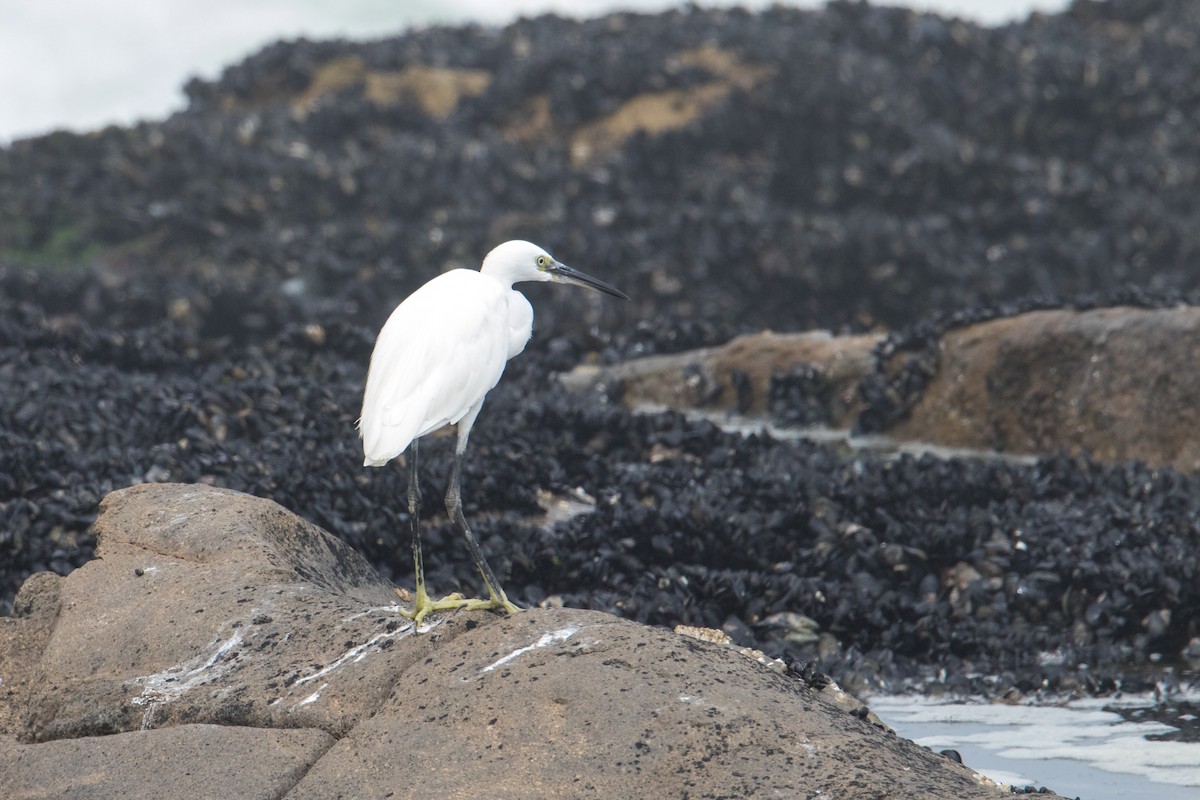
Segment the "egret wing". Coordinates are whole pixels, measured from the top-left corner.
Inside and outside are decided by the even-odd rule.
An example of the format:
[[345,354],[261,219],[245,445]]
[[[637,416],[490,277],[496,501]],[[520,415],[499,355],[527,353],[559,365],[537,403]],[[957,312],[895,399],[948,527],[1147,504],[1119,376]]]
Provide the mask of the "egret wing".
[[455,270],[436,277],[416,291],[397,307],[379,334],[371,360],[360,423],[366,465],[380,465],[404,451],[412,440],[447,424],[456,423],[497,384],[507,359],[507,306],[509,290],[491,278],[470,270]]

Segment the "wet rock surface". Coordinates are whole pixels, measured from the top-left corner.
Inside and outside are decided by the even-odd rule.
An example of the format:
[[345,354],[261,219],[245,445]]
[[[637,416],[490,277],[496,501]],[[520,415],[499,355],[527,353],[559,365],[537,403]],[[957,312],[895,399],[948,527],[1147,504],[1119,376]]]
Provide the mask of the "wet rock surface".
[[378,796],[413,785],[436,797],[571,797],[808,796],[1001,797],[1004,793],[966,768],[894,735],[858,705],[847,707],[837,691],[716,644],[591,611],[537,609],[506,618],[480,612],[439,615],[417,632],[390,602],[390,586],[336,539],[265,500],[203,486],[158,485],[110,494],[97,524],[98,558],[58,582],[59,596],[38,589],[47,579],[33,579],[24,616],[1,620],[0,653],[40,618],[54,621],[45,650],[22,665],[0,661],[7,692],[0,731],[0,790],[7,799],[50,796],[151,797],[173,778],[172,789],[196,797],[285,797]]
[[[509,593],[524,604],[573,605],[667,626],[684,623],[725,629],[738,643],[831,673],[850,688],[918,680],[988,692],[1128,688],[1177,679],[1196,638],[1198,479],[1180,470],[1054,454],[1031,464],[872,454],[730,433],[672,412],[638,417],[602,396],[568,394],[554,377],[577,366],[725,344],[737,332],[888,329],[875,358],[898,366],[860,384],[859,425],[877,431],[905,421],[933,384],[941,340],[978,323],[1037,309],[1194,304],[1196,138],[1187,120],[1200,67],[1200,7],[1182,0],[1123,4],[1076,2],[1069,12],[996,29],[849,2],[818,12],[683,11],[580,22],[544,17],[502,29],[434,29],[367,44],[296,42],[272,46],[213,81],[190,84],[188,109],[160,123],[20,141],[0,154],[0,607],[7,611],[23,579],[46,568],[65,575],[92,557],[99,500],[115,488],[172,481],[210,485],[267,497],[335,535],[389,580],[411,581],[402,467],[365,471],[353,426],[374,334],[395,302],[445,267],[474,266],[493,243],[526,237],[636,296],[629,305],[532,286],[538,331],[489,398],[474,432],[463,484],[467,512]],[[821,422],[826,378],[807,362],[769,378],[767,407],[797,423]],[[471,563],[435,503],[429,504],[427,571],[436,590],[476,592]],[[426,444],[424,484],[436,496],[450,467],[450,441]],[[565,499],[578,517],[547,514]],[[728,372],[734,402],[746,384]]]

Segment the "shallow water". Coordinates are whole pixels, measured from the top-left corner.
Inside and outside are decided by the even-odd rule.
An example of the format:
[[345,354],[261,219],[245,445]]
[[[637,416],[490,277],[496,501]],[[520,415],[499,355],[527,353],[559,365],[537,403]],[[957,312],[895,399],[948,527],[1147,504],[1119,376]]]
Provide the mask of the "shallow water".
[[[1072,700],[1057,704],[1000,704],[979,698],[953,701],[916,696],[878,696],[867,699],[874,712],[901,735],[933,750],[957,749],[966,765],[1004,785],[1047,787],[1064,796],[1092,800],[1152,797],[1167,800],[1198,800],[1200,793],[1200,688],[1172,692],[1166,703],[1146,694]],[[937,447],[917,442],[901,442],[882,436],[858,437],[845,430],[781,428],[757,418],[690,410],[688,416],[707,419],[726,430],[746,434],[764,432],[784,441],[806,440],[882,456],[905,454],[952,458],[1002,460],[1031,465],[1038,457]]]
[[[762,417],[742,415],[727,411],[712,411],[701,409],[683,409],[682,413],[690,418],[706,420],[726,431],[743,435],[765,433],[780,441],[806,441],[870,453],[883,457],[891,455],[928,455],[943,459],[974,459],[1030,465],[1037,463],[1038,455],[1006,453],[998,451],[948,447],[924,442],[899,440],[882,434],[858,435],[847,429],[837,429],[818,426],[808,427],[789,427],[779,426]],[[641,404],[633,410],[643,413],[655,413],[668,410],[666,406],[654,404]]]
[[1048,787],[1061,795],[1086,800],[1145,797],[1166,800],[1195,800],[1200,797],[1200,743],[1193,734],[1197,718],[1190,711],[1200,699],[1200,690],[1193,689],[1162,705],[1149,695],[1074,700],[1057,705],[1015,705],[988,703],[980,700],[948,701],[915,696],[875,696],[868,700],[873,711],[899,734],[933,750],[954,749],[960,753],[965,764],[998,782],[1018,786]]

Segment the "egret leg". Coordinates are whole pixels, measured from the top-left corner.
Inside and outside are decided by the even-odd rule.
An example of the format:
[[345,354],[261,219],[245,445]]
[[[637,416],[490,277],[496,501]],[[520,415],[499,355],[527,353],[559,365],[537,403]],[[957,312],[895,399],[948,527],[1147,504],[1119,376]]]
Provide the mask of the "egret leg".
[[469,609],[502,609],[511,614],[523,610],[508,599],[483,555],[476,539],[468,527],[462,508],[461,497],[461,471],[464,458],[465,440],[466,436],[460,432],[460,447],[456,453],[448,489],[445,500],[447,512],[461,532],[478,569],[482,576],[489,593],[489,599],[467,600],[465,607]]
[[408,463],[410,471],[407,496],[410,519],[416,586],[413,608],[411,612],[401,610],[402,615],[412,618],[417,626],[430,612],[463,607],[468,601],[464,600],[460,594],[454,594],[433,602],[427,593],[424,576],[422,551],[420,539],[420,518],[421,494],[418,471],[418,449],[417,440],[413,440],[408,450]]

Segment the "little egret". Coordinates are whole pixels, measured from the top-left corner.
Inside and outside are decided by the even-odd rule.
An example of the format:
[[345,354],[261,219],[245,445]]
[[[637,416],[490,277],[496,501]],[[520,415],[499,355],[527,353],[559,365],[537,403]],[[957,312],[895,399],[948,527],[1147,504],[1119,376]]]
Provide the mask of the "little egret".
[[[479,271],[458,268],[435,277],[414,292],[395,309],[379,333],[371,358],[359,424],[366,466],[381,466],[407,450],[409,472],[408,499],[417,590],[412,613],[404,612],[418,624],[429,612],[453,608],[521,610],[506,597],[464,518],[460,494],[461,472],[469,434],[488,391],[498,383],[507,361],[522,352],[532,333],[533,310],[528,300],[512,286],[521,281],[552,281],[586,286],[628,301],[628,296],[604,282],[559,262],[543,249],[527,241],[507,241],[488,253]],[[457,593],[432,601],[425,588],[419,526],[421,493],[418,476],[418,438],[452,423],[457,425],[457,446],[444,505],[462,535],[489,592],[489,599],[467,600]]]

